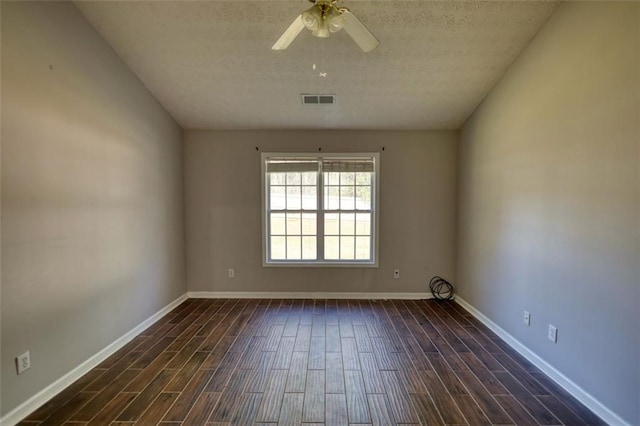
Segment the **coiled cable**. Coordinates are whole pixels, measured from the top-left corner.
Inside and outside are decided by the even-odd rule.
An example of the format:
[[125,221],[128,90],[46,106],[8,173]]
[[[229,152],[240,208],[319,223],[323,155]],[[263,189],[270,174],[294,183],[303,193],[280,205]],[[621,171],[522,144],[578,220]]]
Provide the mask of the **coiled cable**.
[[451,300],[454,294],[454,290],[453,285],[444,279],[438,276],[434,276],[429,283],[429,288],[434,298],[438,300]]

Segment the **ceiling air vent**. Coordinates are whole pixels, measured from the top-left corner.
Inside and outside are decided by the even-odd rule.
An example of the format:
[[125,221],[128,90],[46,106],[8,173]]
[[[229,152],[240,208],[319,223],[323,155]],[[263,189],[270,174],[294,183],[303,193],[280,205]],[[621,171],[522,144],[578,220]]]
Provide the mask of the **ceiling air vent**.
[[303,104],[308,105],[328,105],[335,104],[336,100],[336,95],[324,95],[326,94],[321,95],[303,94],[302,99]]

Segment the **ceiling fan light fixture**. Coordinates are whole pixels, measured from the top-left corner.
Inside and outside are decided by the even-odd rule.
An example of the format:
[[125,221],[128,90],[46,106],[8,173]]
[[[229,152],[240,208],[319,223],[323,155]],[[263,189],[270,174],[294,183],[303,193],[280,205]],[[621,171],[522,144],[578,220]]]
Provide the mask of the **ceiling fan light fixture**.
[[326,20],[329,26],[329,30],[331,33],[335,33],[339,31],[344,27],[345,19],[337,8],[332,7],[326,15]]
[[316,31],[320,27],[321,27],[323,22],[322,11],[316,4],[302,13],[301,16],[302,21],[306,28],[312,31]]
[[321,24],[319,26],[316,30],[312,31],[312,35],[316,37],[323,38],[328,38],[330,34],[330,29],[329,25],[326,20],[322,20]]

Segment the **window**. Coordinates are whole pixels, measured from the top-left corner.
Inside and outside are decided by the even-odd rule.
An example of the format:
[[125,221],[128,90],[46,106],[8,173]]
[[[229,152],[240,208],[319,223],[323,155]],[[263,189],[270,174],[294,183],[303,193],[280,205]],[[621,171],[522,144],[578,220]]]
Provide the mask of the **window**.
[[263,159],[264,265],[377,265],[377,194],[379,155],[375,154],[324,154],[320,156],[311,156],[307,154],[271,154],[263,153]]

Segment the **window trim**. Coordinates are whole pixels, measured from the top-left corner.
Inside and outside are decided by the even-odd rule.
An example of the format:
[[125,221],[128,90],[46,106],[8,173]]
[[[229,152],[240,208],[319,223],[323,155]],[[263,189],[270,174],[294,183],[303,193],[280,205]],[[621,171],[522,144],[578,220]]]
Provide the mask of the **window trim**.
[[[262,221],[262,267],[296,267],[365,268],[377,268],[379,264],[379,230],[380,154],[376,152],[349,152],[341,153],[283,152],[262,152],[261,157],[261,199]],[[267,211],[267,195],[268,183],[266,177],[266,169],[267,159],[275,157],[280,158],[307,158],[316,160],[351,157],[373,158],[374,164],[372,212],[373,216],[372,232],[373,246],[373,260],[360,261],[356,260],[277,260],[268,261],[268,247],[267,247],[269,227]],[[320,217],[324,217],[324,190],[323,173],[319,173],[317,191],[318,202],[317,207],[317,238],[321,241],[320,246],[324,249],[324,224]]]

